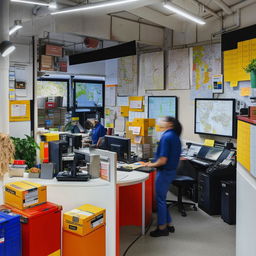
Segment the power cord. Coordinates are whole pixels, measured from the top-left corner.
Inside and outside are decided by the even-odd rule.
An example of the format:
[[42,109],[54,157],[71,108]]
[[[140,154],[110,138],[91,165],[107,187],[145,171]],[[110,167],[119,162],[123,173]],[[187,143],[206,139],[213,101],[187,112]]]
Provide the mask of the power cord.
[[[126,256],[131,247],[142,237],[142,234],[140,234],[127,248],[124,253],[123,256]],[[146,229],[145,234],[146,235],[150,229],[151,226],[153,222],[153,218],[151,221],[151,222]]]

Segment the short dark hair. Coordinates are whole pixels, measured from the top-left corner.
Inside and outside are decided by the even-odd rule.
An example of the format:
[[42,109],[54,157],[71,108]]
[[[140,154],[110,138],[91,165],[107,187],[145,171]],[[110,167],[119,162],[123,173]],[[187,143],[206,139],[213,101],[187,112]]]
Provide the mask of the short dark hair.
[[170,116],[166,116],[164,119],[166,122],[174,124],[173,125],[173,129],[178,136],[180,136],[182,132],[182,126],[180,122],[175,118]]

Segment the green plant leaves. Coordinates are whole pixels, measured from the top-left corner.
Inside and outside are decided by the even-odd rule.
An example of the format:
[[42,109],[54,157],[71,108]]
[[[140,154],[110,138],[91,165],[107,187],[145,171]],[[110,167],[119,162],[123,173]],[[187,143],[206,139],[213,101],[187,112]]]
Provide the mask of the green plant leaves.
[[252,59],[251,61],[244,69],[247,73],[251,73],[249,72],[256,70],[256,59]]
[[11,138],[14,144],[15,148],[15,156],[14,154],[15,159],[27,160],[26,161],[27,166],[28,164],[28,168],[32,168],[35,164],[36,160],[36,150],[40,148],[39,147],[33,137],[26,135],[24,136],[27,138],[23,139],[12,137]]

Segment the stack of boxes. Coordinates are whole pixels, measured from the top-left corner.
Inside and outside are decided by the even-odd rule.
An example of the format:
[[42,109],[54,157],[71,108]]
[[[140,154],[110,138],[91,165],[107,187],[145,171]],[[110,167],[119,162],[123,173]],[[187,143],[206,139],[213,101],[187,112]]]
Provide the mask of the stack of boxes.
[[39,127],[54,128],[56,128],[65,124],[66,118],[67,109],[63,107],[62,108],[63,102],[63,97],[49,97],[47,98],[43,98],[45,99],[44,108],[39,108],[38,111],[38,123]]
[[[9,183],[5,185],[4,196],[5,205],[1,206],[0,209],[19,215],[22,225],[22,255],[27,256],[44,256],[48,255],[61,256],[61,207],[47,201],[46,186],[30,182],[25,180],[23,181]],[[10,254],[0,254],[2,256],[19,256],[20,254]],[[15,233],[12,229],[12,235],[17,237],[18,242],[18,232]],[[1,245],[0,247],[0,253],[1,251]]]
[[127,122],[126,125],[126,137],[131,139],[132,147],[132,151],[136,152],[139,158],[146,159],[150,158],[153,156],[152,143],[152,136],[150,130],[151,129],[156,126],[155,125],[155,119],[138,118],[134,118],[133,122]]
[[43,46],[42,53],[44,54],[40,56],[40,71],[56,71],[67,72],[67,62],[63,56],[63,46],[50,44],[46,44],[44,48]]

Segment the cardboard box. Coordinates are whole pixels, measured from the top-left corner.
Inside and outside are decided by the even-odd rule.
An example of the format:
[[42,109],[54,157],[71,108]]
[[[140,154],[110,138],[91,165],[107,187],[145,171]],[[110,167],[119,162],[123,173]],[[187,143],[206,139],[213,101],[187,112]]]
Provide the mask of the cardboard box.
[[53,71],[54,71],[54,58],[51,56],[41,55],[40,60],[40,70]]
[[62,72],[67,72],[67,68],[68,66],[66,61],[59,61],[58,65],[59,63],[59,70]]
[[24,180],[25,181],[16,182],[12,182],[5,185],[4,194],[4,200],[5,204],[9,205],[18,209],[22,210],[35,206],[45,203],[47,200],[47,192],[46,194],[47,189],[46,186],[28,181]]
[[256,106],[251,106],[250,105],[249,110],[250,119],[255,120],[256,120]]
[[156,120],[154,119],[148,119],[149,121],[149,127],[155,127],[156,123]]
[[64,213],[63,220],[63,226],[64,230],[74,233],[81,236],[84,236],[105,225],[106,220],[105,213],[105,209],[101,208],[88,204],[87,204],[72,210],[68,212]]
[[62,57],[63,55],[63,46],[48,44],[46,44],[45,49],[45,55],[51,56]]
[[53,141],[57,141],[61,138],[59,138],[59,134],[55,133],[46,133],[42,135],[41,136],[41,140],[45,142]]
[[142,136],[132,135],[131,142],[131,143],[136,144],[152,144],[152,137],[150,136]]

